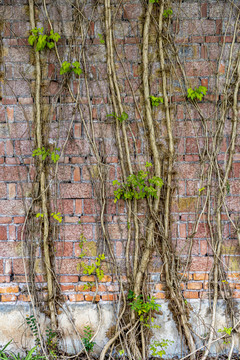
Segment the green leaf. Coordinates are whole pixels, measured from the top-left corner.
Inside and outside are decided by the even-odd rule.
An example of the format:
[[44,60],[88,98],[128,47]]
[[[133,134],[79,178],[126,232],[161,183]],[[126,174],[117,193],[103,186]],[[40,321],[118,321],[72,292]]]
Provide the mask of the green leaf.
[[54,47],[54,42],[47,42],[47,46],[50,50],[51,49]]
[[34,35],[30,35],[28,38],[28,42],[32,47],[34,44],[34,43],[37,39],[38,38]]
[[98,33],[98,34],[100,41],[101,44],[105,44],[104,38],[102,34]]
[[82,72],[81,68],[73,68],[73,72],[77,75],[81,75],[82,73]]
[[40,51],[44,49],[47,43],[47,35],[40,35],[39,34],[37,43],[36,47],[36,51]]
[[152,163],[148,162],[146,162],[146,166],[145,164],[146,168],[152,167]]
[[62,65],[60,71],[60,75],[62,75],[71,71],[72,70],[71,65],[69,62],[65,61],[62,63]]
[[118,116],[118,120],[122,123],[122,122],[127,120],[128,118],[128,114],[125,112],[123,112],[119,118]]
[[111,113],[113,114],[108,114],[105,116],[109,117],[112,117],[117,118],[117,117],[116,113]]
[[151,101],[151,105],[154,107],[155,105],[156,107],[159,106],[160,103],[163,103],[163,98],[161,97],[156,97],[152,95],[150,96],[149,97]]

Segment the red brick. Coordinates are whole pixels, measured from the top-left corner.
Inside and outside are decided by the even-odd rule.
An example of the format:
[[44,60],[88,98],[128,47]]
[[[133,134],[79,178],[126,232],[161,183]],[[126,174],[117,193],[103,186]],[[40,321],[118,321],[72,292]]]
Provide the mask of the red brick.
[[69,294],[68,296],[70,301],[73,302],[79,302],[84,301],[84,296],[81,294]]
[[74,125],[74,137],[76,138],[80,138],[82,137],[81,130],[81,124],[78,123]]
[[192,261],[190,267],[190,271],[204,271],[206,272],[211,270],[213,262],[213,258],[211,257],[192,257]]
[[142,7],[137,4],[129,4],[124,6],[124,17],[127,19],[137,19],[141,16],[142,12]]
[[208,274],[204,273],[196,273],[194,274],[193,275],[193,279],[196,280],[200,281],[203,280],[208,280]]
[[222,20],[221,19],[217,19],[216,22],[216,34],[218,34],[218,35],[222,33]]
[[69,242],[57,242],[55,245],[56,250],[55,255],[58,257],[71,257],[73,254],[73,243]]
[[87,198],[91,197],[92,191],[92,186],[89,184],[82,183],[80,184],[60,184],[60,187],[61,197],[67,199],[65,198],[70,198],[74,199],[78,198],[79,199],[83,198]]
[[26,302],[30,302],[31,300],[29,295],[27,294],[28,295],[23,294],[19,294],[21,295],[18,295],[18,300],[21,301]]
[[165,297],[165,293],[161,292],[157,292],[159,293],[154,294],[154,297],[158,299],[164,299]]
[[117,298],[116,294],[104,294],[101,296],[103,301],[112,301],[117,300]]
[[[89,302],[93,301],[94,297],[93,295],[87,294],[88,295],[84,295],[85,300]],[[96,295],[95,300],[96,302],[100,301],[100,296],[98,295]]]
[[65,225],[65,227],[61,227],[60,231],[60,235],[61,239],[66,240],[79,240],[80,238],[80,234],[83,234],[86,239],[88,240],[92,240],[93,238],[93,229],[92,225],[87,224],[81,225],[83,224],[79,224],[77,225]]
[[76,168],[74,168],[74,181],[75,181],[79,182],[80,180],[80,168],[78,167]]
[[82,200],[80,199],[78,200],[77,198],[75,201],[75,213],[78,214],[82,214]]
[[74,285],[61,285],[61,289],[63,292],[68,291],[74,291]]
[[61,276],[60,279],[60,283],[74,283],[79,281],[79,277],[78,276],[74,276],[68,275],[70,276],[66,275],[68,276]]
[[90,292],[90,289],[92,288],[86,287],[86,283],[85,285],[81,284],[76,286],[75,287],[75,291],[78,292]]
[[19,224],[24,223],[25,219],[25,217],[14,217],[14,223]]
[[184,291],[183,294],[185,298],[193,299],[197,299],[199,297],[199,293],[198,292],[190,291]]
[[12,302],[17,300],[17,296],[15,295],[1,295],[1,301],[4,302]]
[[7,226],[0,226],[0,241],[5,240],[7,240]]
[[186,238],[187,236],[186,228],[186,224],[179,224],[179,234],[180,238]]
[[10,281],[10,276],[1,276],[0,274],[0,283],[9,283]]
[[202,283],[200,282],[190,282],[187,284],[187,288],[190,290],[198,290],[202,289]]
[[7,286],[3,287],[0,287],[0,294],[16,293],[20,292],[19,291],[19,287],[17,286]]
[[80,280],[83,282],[94,282],[95,281],[95,277],[91,275],[92,276],[81,276]]
[[4,167],[0,167],[0,179],[3,181],[22,181],[27,179],[27,170],[25,167],[15,166],[2,166]]
[[202,5],[201,3],[201,16],[202,18],[206,18],[207,16],[208,4],[207,3],[203,3]]
[[207,59],[208,57],[208,51],[206,45],[202,45],[201,48],[201,54],[200,58],[203,59]]
[[77,270],[79,262],[81,262],[77,259],[71,259],[71,261],[68,259],[57,259],[56,262],[57,269],[59,269],[60,274],[67,274],[71,275],[74,274],[78,274],[78,270]]
[[201,85],[207,88],[208,88],[208,79],[202,79],[201,81]]
[[224,64],[220,64],[219,67],[219,72],[220,74],[224,74],[225,72],[225,65]]
[[[23,260],[21,259],[13,259],[13,271],[14,275],[17,274],[15,275],[20,275],[24,274],[24,269]],[[27,262],[26,260],[26,264],[27,266]]]
[[100,282],[111,282],[112,281],[112,277],[108,275],[104,275],[104,276],[101,280]]
[[234,290],[233,293],[232,297],[233,295],[233,298],[240,298],[240,291],[238,290]]
[[156,284],[156,290],[159,291],[163,291],[165,289],[165,285],[163,284]]
[[0,183],[0,198],[7,198],[7,188],[6,184],[2,183]]
[[216,43],[220,41],[221,39],[221,37],[217,36],[206,36],[206,43]]
[[209,76],[215,73],[216,71],[216,63],[212,61],[208,61],[207,63],[204,61],[191,61],[193,62],[188,62],[185,66],[186,75],[189,76],[200,76],[198,77],[205,76]]

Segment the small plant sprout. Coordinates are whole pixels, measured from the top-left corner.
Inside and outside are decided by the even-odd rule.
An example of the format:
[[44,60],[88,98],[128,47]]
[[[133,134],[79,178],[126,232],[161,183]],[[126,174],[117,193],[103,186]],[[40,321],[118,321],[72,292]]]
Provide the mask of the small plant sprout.
[[61,148],[55,148],[51,153],[48,149],[47,151],[44,146],[42,148],[38,148],[34,150],[33,151],[32,155],[33,157],[38,156],[42,156],[42,160],[44,161],[48,156],[51,156],[52,161],[55,163],[59,160],[60,156],[57,152],[58,151],[59,153],[60,149]]
[[36,318],[35,319],[34,315],[29,315],[31,316],[26,316],[26,321],[31,331],[34,338],[35,346],[38,347],[40,346],[40,341],[37,327]]
[[[129,200],[136,199],[140,199],[152,197],[157,198],[157,191],[156,187],[160,189],[163,185],[163,181],[161,178],[154,176],[151,179],[149,176],[149,171],[140,170],[136,175],[132,174],[127,177],[126,183],[121,184],[118,180],[114,180],[113,183],[114,186],[118,185],[118,189],[114,191],[115,201],[114,199],[115,204],[119,199]],[[153,165],[150,163],[146,163],[146,168],[147,168]]]
[[107,117],[113,117],[119,121],[121,123],[122,123],[127,120],[128,120],[128,116],[129,117],[127,113],[125,112],[123,112],[119,118],[116,114],[117,113],[108,114]]
[[205,190],[205,187],[203,187],[198,190],[199,192],[200,195],[201,193],[201,192]]
[[60,212],[56,213],[54,212],[50,214],[52,215],[50,216],[54,216],[52,217],[60,223],[62,222],[61,212],[60,214]]
[[[228,327],[224,327],[224,329],[219,329],[218,332],[223,333],[224,333],[230,337],[232,333],[232,327],[226,328]],[[230,342],[231,341],[225,342],[227,341],[222,342],[225,344],[229,344]]]
[[207,92],[207,88],[203,86],[199,86],[199,87],[194,89],[190,88],[188,89],[188,93],[187,97],[191,99],[191,100],[195,100],[197,99],[201,101],[203,97],[204,96],[205,96]]
[[44,161],[49,154],[50,156],[50,154],[49,150],[46,150],[44,146],[42,148],[38,148],[33,151],[32,155],[33,157],[38,156],[42,156],[42,160]]
[[122,348],[119,352],[120,357],[121,356],[124,355],[124,350]]
[[84,335],[82,339],[84,346],[87,352],[91,352],[95,344],[95,342],[91,341],[92,335],[93,337],[93,332],[91,328],[89,327],[91,326],[85,326],[84,329]]
[[59,160],[60,156],[56,151],[60,151],[60,148],[56,148],[52,153],[51,151],[51,158],[54,163],[55,163]]
[[[166,354],[166,353],[165,349],[170,345],[174,343],[175,342],[167,339],[164,339],[160,341],[155,341],[151,344],[150,345],[150,349],[152,353],[152,356],[160,356],[158,357],[162,358],[162,356]],[[157,349],[160,347],[160,350]]]
[[[146,302],[143,301],[142,295],[137,296],[130,290],[128,294],[128,299],[133,301],[130,304],[132,310],[134,310],[137,314],[139,317],[139,321],[143,322],[144,326],[149,327],[148,321],[154,322],[155,319],[153,317],[149,318],[150,311],[159,311],[160,305],[156,303],[156,299],[154,297],[150,298],[149,295]],[[160,327],[156,325],[154,326],[153,324],[152,328],[158,328]]]
[[56,32],[55,34],[52,29],[50,32],[50,35],[43,34],[44,29],[43,27],[39,28],[37,28],[35,27],[34,29],[30,30],[31,34],[28,38],[28,43],[32,46],[36,45],[35,46],[35,50],[38,51],[40,51],[44,49],[46,46],[50,49],[52,49],[57,41],[60,39],[60,35]]
[[173,14],[173,12],[171,8],[169,8],[163,11],[163,17],[167,18]]
[[43,218],[45,216],[41,213],[37,213],[36,216],[36,218],[40,218],[39,217]]
[[159,0],[149,0],[149,3],[159,3]]
[[99,36],[100,42],[101,44],[105,44],[105,41],[103,35],[100,33],[98,33],[98,38]]
[[80,63],[77,61],[73,62],[72,64],[66,61],[65,60],[62,64],[60,71],[60,75],[67,74],[67,73],[71,73],[72,71],[77,75],[81,75],[82,73],[82,69],[80,67]]
[[163,97],[156,97],[152,95],[148,97],[150,98],[152,107],[156,107],[160,105],[160,103],[163,103]]

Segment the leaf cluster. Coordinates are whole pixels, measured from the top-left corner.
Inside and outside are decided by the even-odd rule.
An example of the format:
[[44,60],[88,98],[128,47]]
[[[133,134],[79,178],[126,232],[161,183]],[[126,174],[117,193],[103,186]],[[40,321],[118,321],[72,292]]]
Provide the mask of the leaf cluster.
[[128,120],[129,117],[127,113],[125,112],[123,112],[119,117],[115,114],[117,113],[108,114],[107,117],[113,117],[119,121],[121,123],[125,122],[124,121]]
[[[149,315],[150,311],[159,311],[160,305],[156,303],[156,299],[154,297],[150,298],[149,295],[146,302],[143,301],[142,295],[137,296],[130,290],[128,294],[128,299],[132,299],[133,300],[130,304],[132,310],[133,310],[138,314],[139,318],[140,321],[144,322],[145,326],[149,327],[151,326],[147,323],[149,319]],[[154,322],[155,318],[151,317],[151,322]]]
[[70,63],[66,61],[65,60],[62,64],[60,71],[60,75],[61,75],[72,72],[72,71],[77,75],[81,75],[82,73],[82,69],[80,67],[80,63],[77,61]]
[[35,315],[31,315],[26,317],[26,321],[34,337],[35,345],[36,347],[40,346],[40,340],[38,336],[38,332],[37,327],[36,320],[34,316]]
[[191,99],[192,100],[193,100],[197,99],[201,101],[203,97],[204,96],[205,96],[207,92],[207,88],[203,86],[199,86],[199,87],[194,89],[190,88],[188,89],[188,93],[187,97]]
[[[218,332],[225,333],[227,335],[231,336],[232,332],[232,327],[226,328],[228,327],[224,327],[224,329],[219,329]],[[223,343],[225,344],[229,344],[231,342],[224,341]]]
[[[160,177],[154,176],[149,179],[149,171],[140,170],[136,175],[132,174],[127,177],[126,183],[121,183],[117,180],[113,180],[113,186],[117,185],[120,187],[113,192],[115,197],[114,202],[116,203],[120,199],[128,200],[137,199],[137,200],[151,197],[157,198],[157,190],[155,187],[161,188],[163,185],[163,181]],[[150,163],[146,163],[146,168],[147,168],[153,165]]]
[[28,43],[32,46],[36,45],[35,48],[36,51],[40,51],[44,49],[46,46],[50,49],[52,49],[56,41],[57,43],[60,38],[60,35],[56,32],[55,34],[52,29],[50,32],[50,35],[43,34],[44,29],[43,27],[39,28],[37,28],[35,27],[34,29],[30,30],[31,34],[28,38]]
[[[62,216],[60,216],[61,214],[59,211],[58,213],[52,212],[51,215],[56,220],[60,223],[62,222]],[[36,218],[40,218],[39,217],[43,218],[44,216],[45,215],[41,213],[37,213],[36,216]]]
[[5,351],[7,347],[11,342],[12,340],[6,344],[2,350],[0,350],[0,360],[32,360],[45,359],[45,357],[37,354],[35,356],[34,354],[37,348],[36,346],[28,352],[29,353],[25,356],[24,357],[18,353],[17,355],[14,355],[14,353],[10,351],[9,350],[7,354]]
[[47,157],[47,156],[51,156],[52,161],[55,163],[59,160],[60,156],[57,152],[58,151],[60,151],[60,148],[55,148],[55,150],[51,152],[47,149],[47,151],[44,146],[42,148],[38,148],[33,151],[32,155],[33,157],[38,156],[42,156],[42,160],[44,161]]
[[93,333],[92,328],[91,330],[90,326],[85,326],[84,329],[84,337],[82,339],[84,345],[87,352],[93,351],[92,350],[95,344],[95,342],[91,341],[91,340]]
[[152,95],[148,97],[150,98],[152,107],[156,106],[156,107],[160,105],[160,103],[163,103],[163,97],[156,97]]
[[[161,359],[162,357],[162,356],[166,354],[166,353],[165,349],[170,345],[174,343],[175,342],[167,339],[164,339],[159,342],[160,341],[154,341],[154,342],[150,344],[150,349],[152,353],[152,356],[157,357],[155,356],[160,356]],[[157,350],[157,347],[161,347],[161,350]]]
[[163,15],[166,19],[167,18],[173,14],[173,12],[171,8],[169,8],[163,11]]
[[53,331],[49,326],[46,330],[46,341],[48,350],[51,355],[55,358],[57,357],[56,353],[57,347],[57,342],[53,340],[55,340],[57,336],[57,333]]
[[[91,264],[92,265],[87,265],[83,262],[82,261],[79,265],[78,263],[78,269],[79,271],[81,267],[83,270],[83,274],[88,275],[96,274],[97,277],[100,282],[103,279],[104,275],[104,273],[101,267],[102,265],[102,261],[106,260],[105,259],[105,254],[102,254],[97,257],[96,258],[95,263]],[[82,254],[78,257],[82,258],[85,254],[83,256]]]
[[56,213],[55,212],[51,213],[51,216],[54,216],[52,217],[60,223],[62,222],[62,216],[59,216],[62,214],[60,212]]

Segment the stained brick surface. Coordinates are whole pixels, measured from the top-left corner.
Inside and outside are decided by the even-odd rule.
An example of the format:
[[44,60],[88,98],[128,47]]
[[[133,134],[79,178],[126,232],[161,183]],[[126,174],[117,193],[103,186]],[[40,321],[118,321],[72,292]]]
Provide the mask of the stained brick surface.
[[[3,11],[4,25],[2,31],[3,48],[2,69],[5,74],[5,83],[1,85],[0,128],[0,298],[2,302],[29,301],[29,297],[21,292],[21,285],[25,282],[21,248],[21,231],[25,213],[22,198],[24,193],[28,206],[32,196],[30,183],[34,183],[36,174],[32,152],[34,148],[33,129],[33,110],[34,66],[32,62],[32,50],[27,42],[30,26],[25,2],[3,1],[0,6]],[[84,290],[84,285],[94,280],[94,276],[86,276],[77,270],[80,234],[84,235],[88,243],[94,244],[102,238],[99,229],[100,208],[97,199],[96,188],[91,181],[96,175],[96,160],[92,154],[80,116],[76,114],[70,130],[70,136],[64,151],[64,157],[60,159],[57,180],[58,199],[56,208],[63,215],[63,222],[53,241],[56,259],[56,271],[66,300],[72,302],[92,301],[95,289]],[[209,91],[205,99],[199,106],[203,114],[211,119],[214,109],[214,96],[215,78],[218,71],[220,83],[224,83],[230,46],[233,36],[233,27],[229,27],[225,40],[226,44],[221,63],[218,68],[217,59],[220,53],[230,5],[223,1],[208,1],[203,2],[189,1],[173,7],[172,29],[176,34],[177,50],[185,68],[189,83],[193,86],[205,85]],[[92,117],[97,146],[105,149],[105,162],[108,166],[106,215],[109,236],[113,242],[113,250],[120,265],[124,263],[124,252],[126,244],[127,222],[125,205],[121,201],[114,205],[112,181],[120,176],[120,168],[117,158],[117,150],[112,123],[106,121],[106,114],[111,111],[107,78],[105,46],[100,43],[98,35],[102,30],[99,19],[91,22],[87,38],[87,59],[89,67],[89,86],[92,96]],[[176,190],[172,206],[173,228],[172,239],[178,253],[184,258],[188,255],[189,237],[193,229],[199,186],[200,167],[195,130],[199,137],[200,147],[205,142],[205,136],[199,115],[193,108],[187,110],[176,79],[172,99],[176,112],[174,116],[174,131],[176,151]],[[124,68],[116,55],[117,73],[121,87],[123,102],[131,120],[140,119],[128,80],[130,80],[140,107],[142,19],[143,8],[140,1],[129,0],[117,11],[114,31],[119,55],[123,57]],[[181,286],[186,299],[208,298],[208,274],[213,264],[213,259],[207,226],[207,219],[203,217],[193,238],[192,257],[187,280]],[[64,145],[75,107],[70,97],[64,96],[61,106],[57,104],[52,115],[49,142],[57,141],[60,148]],[[47,114],[63,79],[59,75],[59,67],[54,54],[47,51],[42,80],[42,99]],[[229,279],[236,298],[240,298],[238,258],[236,252],[234,242],[230,247],[228,241],[235,239],[236,234],[231,230],[227,216],[224,220],[224,236],[227,243],[224,249],[223,260],[230,266]],[[239,216],[240,206],[239,185],[240,173],[239,137],[229,182],[230,190],[226,202],[233,217]],[[96,301],[114,301],[119,289],[114,284],[114,279],[107,272],[99,286]],[[73,16],[71,7],[63,6],[62,13],[64,24],[62,40],[63,45],[71,27]],[[88,103],[84,78],[80,78],[80,94],[84,118],[89,121]],[[228,118],[219,160],[223,163],[225,153],[229,145],[229,135],[231,128],[231,117]],[[131,128],[136,137],[136,152],[144,162],[144,145],[133,120]],[[163,265],[155,257],[150,269],[150,280],[159,273]],[[165,299],[164,287],[159,278],[154,287],[156,299]],[[49,11],[57,26],[60,21],[59,13],[49,4]],[[157,95],[162,82],[159,77],[152,81],[152,91]],[[38,258],[37,281],[44,282],[44,271]],[[95,258],[95,251],[91,253],[91,248],[87,253],[87,261],[92,262]],[[72,88],[75,95],[78,89],[77,81],[73,81]],[[239,48],[239,36],[234,49],[235,56]],[[86,16],[91,16],[90,7],[86,9]],[[132,134],[128,132],[129,142],[133,143]],[[160,65],[153,63],[153,73]],[[61,56],[64,46],[58,45]],[[144,217],[144,205],[139,216]],[[50,176],[54,174],[54,168],[50,168]],[[165,142],[164,133],[159,141]],[[163,116],[159,111],[159,123]],[[175,21],[178,13],[180,21]]]

